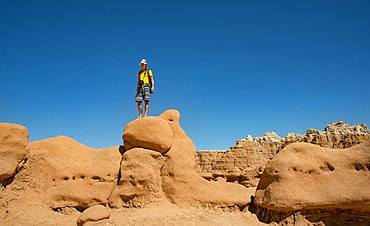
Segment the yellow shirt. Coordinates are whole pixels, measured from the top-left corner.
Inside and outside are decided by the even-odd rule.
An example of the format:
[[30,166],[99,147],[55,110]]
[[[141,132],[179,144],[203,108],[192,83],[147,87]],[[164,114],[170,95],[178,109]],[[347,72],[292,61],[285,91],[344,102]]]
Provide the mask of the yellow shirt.
[[139,73],[139,77],[142,82],[143,80],[143,84],[146,85],[150,83],[149,76],[152,77],[153,75],[151,70],[146,70],[148,71],[143,71]]

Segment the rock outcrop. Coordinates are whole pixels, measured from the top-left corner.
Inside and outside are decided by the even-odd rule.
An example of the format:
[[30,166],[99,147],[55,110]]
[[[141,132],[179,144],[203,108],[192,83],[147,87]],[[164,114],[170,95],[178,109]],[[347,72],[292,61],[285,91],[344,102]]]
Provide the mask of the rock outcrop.
[[145,120],[141,120],[139,124],[137,120],[131,122],[125,127],[123,137],[125,148],[128,150],[134,147],[140,147],[153,150],[159,152],[163,154],[167,152],[171,147],[172,142],[173,138],[173,132],[167,120],[160,117],[146,117]]
[[28,132],[26,128],[20,125],[13,124],[7,123],[0,123],[0,184],[6,185],[12,178],[26,160],[26,156],[28,152],[27,146],[28,140]]
[[[0,197],[0,204],[16,208],[20,201],[23,205],[41,205],[57,211],[68,211],[64,208],[74,208],[81,211],[95,205],[109,205],[113,207],[141,207],[155,203],[171,203],[180,206],[201,206],[205,205],[220,206],[237,206],[242,209],[250,201],[245,187],[237,184],[207,181],[198,175],[195,169],[195,146],[180,126],[180,113],[174,110],[168,110],[158,117],[147,117],[130,122],[125,128],[123,136],[125,147],[123,156],[119,146],[99,149],[87,147],[70,138],[61,136],[28,143],[28,134],[26,129],[21,126],[1,123],[0,146],[1,177],[3,181],[11,177],[12,179],[2,191]],[[23,164],[21,169],[18,164]],[[24,159],[28,160],[22,163]]]
[[[286,215],[291,215],[299,211],[312,215],[312,211],[317,210],[323,210],[337,214],[338,225],[345,225],[345,220],[341,221],[341,213],[351,211],[353,218],[350,222],[356,225],[363,225],[364,222],[370,223],[370,142],[366,142],[346,149],[338,149],[324,148],[316,145],[305,143],[298,143],[290,144],[277,154],[267,165],[258,184],[255,196],[254,202],[259,208],[270,211],[269,213],[264,212],[262,220],[269,221],[281,215],[276,213],[282,213]],[[274,219],[279,221],[284,219]]]
[[110,198],[110,206],[115,208],[126,207],[142,207],[154,203],[160,203],[168,201],[162,189],[161,175],[160,174],[161,169],[164,165],[164,157],[158,152],[151,150],[140,148],[133,148],[123,154],[120,170],[120,176],[118,183],[113,192]]
[[257,184],[264,168],[268,161],[274,158],[278,152],[291,143],[300,142],[305,142],[319,145],[319,146],[331,148],[347,148],[365,141],[370,140],[370,132],[365,124],[361,124],[352,126],[340,121],[330,124],[325,127],[324,131],[320,131],[315,129],[308,129],[305,135],[290,133],[285,137],[281,139],[275,132],[267,132],[264,136],[253,138],[251,136],[237,141],[235,146],[226,151],[198,151],[196,154],[197,170],[200,175],[209,180],[223,180],[231,182],[237,182],[247,187],[255,187]]
[[303,209],[330,208],[337,208],[350,209],[354,208],[370,211],[370,189],[365,189],[370,187],[370,141],[347,149],[335,149],[323,148],[316,145],[304,143],[296,143],[289,145],[285,148],[272,160],[267,165],[264,171],[257,187],[255,200],[257,205],[266,208],[277,211],[284,212],[294,211]]
[[[130,218],[128,225],[137,223],[135,218],[130,217],[130,207],[146,207],[141,222],[152,223],[175,222],[177,215],[184,216],[184,209],[193,209],[192,207],[214,207],[218,209],[236,210],[238,213],[230,224],[247,225],[258,217],[263,222],[285,225],[295,224],[308,225],[367,225],[370,220],[370,195],[368,187],[370,186],[370,133],[365,125],[350,126],[341,122],[328,125],[323,132],[312,129],[307,130],[306,135],[290,134],[283,139],[273,132],[268,132],[263,137],[240,139],[236,146],[225,152],[196,152],[195,146],[180,125],[180,113],[174,110],[169,110],[157,117],[147,117],[135,120],[127,124],[123,133],[124,146],[117,146],[109,148],[90,148],[68,137],[61,136],[28,143],[28,130],[20,125],[0,123],[0,225],[74,225],[121,224],[125,218]],[[166,208],[174,216],[169,222],[166,215],[159,215],[163,218],[154,222],[148,222],[144,214],[159,213]],[[208,214],[196,217],[199,224],[210,223]],[[251,220],[246,220],[244,213],[248,213]],[[189,217],[181,222],[186,222],[193,219]],[[257,185],[257,190],[251,200]],[[194,211],[190,211],[194,217]]]
[[118,173],[121,156],[117,147],[102,149],[96,149],[87,147],[68,137],[60,136],[58,137],[32,142],[28,145],[30,151],[27,157],[27,162],[23,165],[23,169],[14,177],[14,181],[7,187],[5,200],[14,198],[20,200],[24,203],[35,204],[39,203],[53,209],[57,209],[67,207],[74,207],[82,210],[88,207],[99,204],[106,204],[118,178]]
[[[127,150],[123,155],[123,161],[121,165],[121,177],[110,199],[110,205],[117,207],[130,205],[135,206],[141,206],[155,202],[168,202],[173,203],[179,206],[203,206],[207,205],[222,206],[235,206],[243,207],[249,202],[249,198],[244,194],[247,194],[247,189],[241,185],[222,182],[211,182],[204,179],[198,175],[195,169],[195,147],[191,140],[182,129],[180,125],[180,113],[174,110],[168,110],[158,117],[146,117],[142,119],[138,119],[128,124],[124,130],[123,138],[125,147]],[[146,137],[146,142],[138,142],[142,137]]]

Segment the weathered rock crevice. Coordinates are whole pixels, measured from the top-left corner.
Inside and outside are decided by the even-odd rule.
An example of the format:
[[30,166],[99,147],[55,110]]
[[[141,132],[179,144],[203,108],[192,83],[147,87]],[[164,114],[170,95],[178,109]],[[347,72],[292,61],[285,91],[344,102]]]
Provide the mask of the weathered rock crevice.
[[26,155],[25,157],[17,166],[15,170],[15,173],[9,177],[4,179],[3,180],[1,184],[2,187],[5,188],[12,183],[17,174],[21,172],[24,168],[24,166],[27,162],[28,159]]
[[0,123],[0,183],[2,187],[6,187],[13,181],[16,174],[20,171],[27,160],[27,154],[29,153],[28,144],[28,137],[29,139],[28,131],[26,128],[20,125],[7,123]]

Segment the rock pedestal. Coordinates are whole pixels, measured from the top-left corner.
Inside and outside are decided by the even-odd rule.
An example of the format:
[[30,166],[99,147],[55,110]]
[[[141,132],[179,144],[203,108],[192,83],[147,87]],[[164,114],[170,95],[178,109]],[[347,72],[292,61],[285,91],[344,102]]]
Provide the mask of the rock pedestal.
[[[210,205],[217,206],[245,206],[249,201],[246,188],[241,185],[223,182],[210,182],[198,175],[195,169],[195,146],[180,126],[180,113],[174,110],[168,110],[158,117],[147,117],[130,122],[125,128],[123,136],[125,147],[127,150],[123,155],[123,160],[121,166],[121,177],[110,199],[110,205],[117,207],[129,205],[136,206],[141,206],[153,202],[161,202],[165,201],[173,203],[179,206],[206,206]],[[140,137],[146,137],[145,142],[139,142],[142,138]]]

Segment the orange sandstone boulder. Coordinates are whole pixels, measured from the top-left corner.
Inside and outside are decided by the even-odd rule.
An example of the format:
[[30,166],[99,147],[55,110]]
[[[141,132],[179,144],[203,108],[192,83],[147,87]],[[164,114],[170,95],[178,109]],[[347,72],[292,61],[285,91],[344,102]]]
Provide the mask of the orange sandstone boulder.
[[109,200],[110,202],[110,206],[118,208],[122,206],[133,207],[141,207],[147,204],[154,203],[159,203],[166,200],[165,195],[162,190],[162,185],[160,171],[164,164],[164,157],[158,152],[151,150],[140,148],[133,148],[123,154],[120,171],[121,173],[118,183],[113,192]]
[[116,183],[121,157],[117,147],[101,149],[90,148],[68,137],[60,136],[30,143],[30,152],[28,160],[24,170],[18,176],[16,183],[23,182],[23,188],[27,193],[32,192],[36,193],[34,197],[39,195],[42,202],[53,208],[71,207],[84,208],[94,205],[107,203],[110,195]]
[[127,124],[124,130],[123,139],[125,145],[126,151],[134,147],[139,147],[148,149],[162,153],[166,153],[170,149],[172,142],[173,134],[172,130],[167,121],[162,118],[158,117],[144,117],[146,118],[137,119]]
[[91,207],[90,207],[83,211],[81,215],[79,217],[76,222],[78,226],[81,226],[88,222],[95,222],[107,219],[111,216],[110,210],[107,208],[101,205],[96,205]]
[[230,206],[234,205],[241,206],[245,206],[249,201],[248,190],[243,186],[238,184],[223,182],[212,182],[205,179],[198,175],[195,169],[195,154],[196,150],[194,144],[181,127],[180,124],[180,112],[173,110],[167,110],[160,117],[166,119],[172,128],[174,135],[172,147],[165,155],[165,164],[161,172],[163,189],[169,199],[174,203],[181,206],[192,205],[210,205],[222,206],[226,205]]
[[289,145],[276,155],[276,157],[268,163],[261,178],[257,187],[255,201],[257,205],[274,211],[285,212],[301,210],[320,209],[355,209],[370,212],[370,142],[363,143],[346,149],[333,149],[320,147],[312,144],[304,143],[295,143]]

